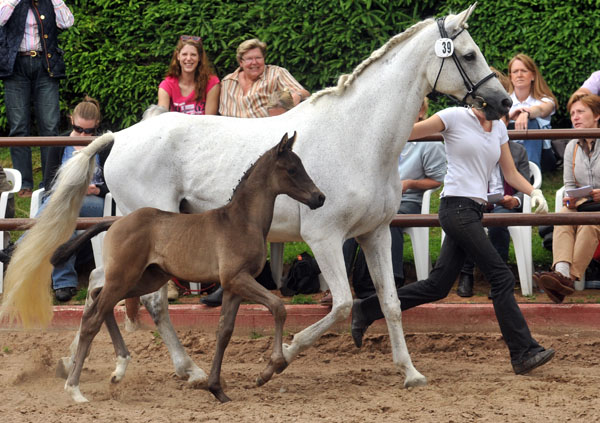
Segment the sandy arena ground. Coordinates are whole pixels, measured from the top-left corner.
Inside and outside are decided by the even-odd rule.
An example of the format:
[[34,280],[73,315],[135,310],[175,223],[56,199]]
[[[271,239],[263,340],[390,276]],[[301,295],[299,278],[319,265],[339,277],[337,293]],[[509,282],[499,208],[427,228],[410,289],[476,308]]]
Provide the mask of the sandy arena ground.
[[[507,350],[499,334],[454,334],[438,333],[408,334],[407,341],[415,366],[430,379],[427,387],[407,390],[402,388],[403,378],[392,368],[390,348],[387,335],[368,334],[362,349],[355,348],[349,334],[327,334],[312,348],[306,351],[284,372],[262,387],[254,387],[254,380],[263,368],[270,353],[271,337],[257,338],[234,336],[225,356],[223,375],[227,382],[226,392],[234,401],[220,405],[208,391],[190,388],[174,375],[168,353],[162,341],[150,329],[123,334],[133,356],[124,380],[119,384],[110,386],[109,378],[114,366],[114,352],[104,328],[94,342],[91,357],[86,361],[81,380],[81,391],[92,403],[82,405],[74,403],[63,390],[64,381],[54,376],[55,363],[65,354],[75,332],[70,331],[33,332],[0,330],[0,420],[4,422],[207,422],[211,421],[232,422],[400,422],[600,422],[600,402],[598,391],[600,384],[600,340],[597,333],[578,333],[536,336],[543,345],[557,349],[555,360],[525,376],[514,376],[509,363]],[[184,345],[198,364],[208,372],[215,344],[214,334],[183,330],[178,332]]]

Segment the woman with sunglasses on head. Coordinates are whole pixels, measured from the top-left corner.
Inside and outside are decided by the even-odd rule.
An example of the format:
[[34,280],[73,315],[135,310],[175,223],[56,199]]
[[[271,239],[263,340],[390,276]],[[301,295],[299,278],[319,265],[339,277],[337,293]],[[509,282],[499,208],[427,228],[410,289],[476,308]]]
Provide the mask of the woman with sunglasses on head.
[[[74,137],[90,137],[96,135],[101,121],[101,112],[99,102],[91,97],[86,96],[81,103],[77,104],[70,116],[71,130],[63,135]],[[104,209],[104,198],[108,191],[104,178],[103,166],[110,152],[110,147],[96,155],[96,170],[83,202],[79,215],[81,217],[102,217]],[[69,301],[77,292],[78,279],[75,267],[76,256],[73,256],[65,265],[54,269],[52,275],[53,289],[57,300],[61,302]],[[71,158],[76,151],[80,150],[85,146],[62,146],[49,148],[44,178],[45,195],[37,215],[42,211],[51,193],[52,185],[57,172],[61,165]]]
[[194,115],[212,115],[217,114],[220,90],[219,79],[215,73],[203,47],[201,37],[184,35],[179,38],[172,57],[166,77],[159,85],[158,94],[158,105],[170,111],[179,112]]
[[[532,336],[514,296],[515,277],[492,244],[485,232],[481,220],[486,204],[489,179],[498,162],[507,182],[516,189],[530,195],[537,214],[547,212],[547,204],[541,191],[534,188],[516,169],[509,147],[507,128],[501,120],[487,120],[485,111],[474,108],[454,107],[442,110],[424,121],[415,123],[409,139],[425,138],[440,132],[444,138],[447,161],[447,168],[439,209],[439,221],[446,234],[438,259],[427,279],[405,285],[397,289],[402,311],[416,306],[445,298],[450,291],[467,257],[474,259],[490,283],[494,309],[503,337],[508,347],[514,372],[523,375],[553,358],[554,349],[545,350]],[[374,321],[384,317],[377,294],[363,299],[358,299],[353,303],[351,332],[357,348],[361,346],[364,333]]]

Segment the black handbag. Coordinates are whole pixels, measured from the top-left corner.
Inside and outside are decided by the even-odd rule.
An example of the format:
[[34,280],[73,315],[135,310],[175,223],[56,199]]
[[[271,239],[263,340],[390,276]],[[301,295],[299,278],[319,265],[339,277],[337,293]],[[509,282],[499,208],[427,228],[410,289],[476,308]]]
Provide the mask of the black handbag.
[[580,212],[596,212],[600,211],[600,202],[595,202],[591,200],[583,203],[578,206],[577,207],[577,211]]

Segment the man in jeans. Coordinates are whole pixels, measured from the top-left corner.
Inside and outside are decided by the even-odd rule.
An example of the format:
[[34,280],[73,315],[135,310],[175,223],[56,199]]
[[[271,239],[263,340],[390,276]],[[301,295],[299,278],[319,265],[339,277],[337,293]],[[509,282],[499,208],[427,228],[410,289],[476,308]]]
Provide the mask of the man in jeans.
[[[7,117],[10,128],[9,137],[30,136],[30,111],[33,106],[39,136],[57,136],[60,116],[59,97],[59,78],[65,77],[65,67],[62,50],[58,49],[58,31],[73,26],[74,16],[62,0],[0,0],[0,78],[4,80],[5,101]],[[22,189],[18,194],[22,197],[31,197],[33,186],[33,177],[30,147],[10,147],[13,166],[22,173]],[[41,147],[42,172],[44,171],[46,158],[46,148]]]

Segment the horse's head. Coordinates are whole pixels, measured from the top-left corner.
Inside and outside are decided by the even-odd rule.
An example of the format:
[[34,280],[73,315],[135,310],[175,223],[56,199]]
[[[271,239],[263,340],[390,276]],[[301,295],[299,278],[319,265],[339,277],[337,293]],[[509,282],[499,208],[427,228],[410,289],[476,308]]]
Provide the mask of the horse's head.
[[497,119],[508,113],[512,103],[510,98],[487,64],[485,59],[480,50],[466,30],[468,26],[467,21],[475,7],[476,3],[458,15],[449,15],[446,19],[437,19],[435,27],[435,33],[436,43],[429,55],[433,58],[427,72],[427,77],[433,90],[450,95],[472,106],[483,110],[487,119],[492,120]]
[[296,131],[293,136],[289,139],[287,133],[283,136],[279,144],[272,149],[272,153],[275,157],[275,168],[274,175],[279,193],[285,194],[313,209],[319,208],[324,204],[325,196],[314,183],[307,173],[299,156],[291,150],[296,139]]

